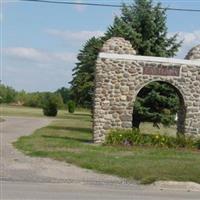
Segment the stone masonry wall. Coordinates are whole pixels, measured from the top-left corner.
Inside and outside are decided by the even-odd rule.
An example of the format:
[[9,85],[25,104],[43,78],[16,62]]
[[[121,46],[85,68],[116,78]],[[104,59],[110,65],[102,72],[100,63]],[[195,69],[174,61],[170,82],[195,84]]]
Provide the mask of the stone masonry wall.
[[[105,134],[112,128],[132,128],[132,123],[133,105],[138,93],[144,86],[153,81],[163,81],[168,83],[177,89],[177,93],[179,94],[182,105],[179,115],[180,116],[179,120],[178,129],[182,131],[183,130],[188,134],[200,135],[200,62],[168,59],[164,58],[134,56],[135,52],[130,45],[130,43],[119,37],[119,43],[117,38],[113,38],[113,44],[111,39],[103,46],[103,52],[99,56],[96,66],[95,94],[94,105],[94,120],[93,124],[94,142],[99,143],[103,142],[105,138]],[[122,41],[127,48],[123,53],[122,48]],[[116,44],[121,44],[118,49]]]
[[186,59],[191,60],[198,60],[196,59],[200,60],[200,45],[198,45],[196,46],[190,50],[186,57]]

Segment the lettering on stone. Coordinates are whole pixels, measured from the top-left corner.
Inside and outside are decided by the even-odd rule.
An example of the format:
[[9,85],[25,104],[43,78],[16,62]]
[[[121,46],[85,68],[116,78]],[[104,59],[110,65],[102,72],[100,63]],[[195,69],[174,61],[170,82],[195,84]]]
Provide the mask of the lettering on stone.
[[144,66],[143,69],[143,74],[146,75],[152,75],[167,76],[179,76],[180,74],[180,67],[176,66],[177,67],[173,66],[165,66],[159,65],[161,66]]

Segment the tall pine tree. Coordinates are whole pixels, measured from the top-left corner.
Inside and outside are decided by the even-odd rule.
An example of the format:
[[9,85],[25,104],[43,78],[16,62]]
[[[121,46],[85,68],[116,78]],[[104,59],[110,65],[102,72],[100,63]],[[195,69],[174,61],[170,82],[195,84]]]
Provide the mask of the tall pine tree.
[[[92,107],[92,100],[94,92],[94,77],[95,63],[98,54],[104,42],[112,37],[122,37],[130,41],[133,47],[137,52],[138,55],[165,57],[173,57],[176,53],[182,42],[177,42],[177,35],[170,37],[167,36],[166,18],[166,10],[162,8],[160,3],[154,5],[152,0],[135,0],[132,5],[123,4],[121,15],[115,17],[113,25],[110,26],[106,32],[104,37],[100,38],[93,38],[87,42],[83,49],[79,52],[78,59],[79,61],[74,69],[71,91],[76,103],[82,106]],[[172,122],[170,114],[162,115],[161,114],[159,119],[154,117],[155,120],[150,120],[149,116],[158,114],[158,110],[154,110],[148,117],[146,112],[142,115],[139,109],[147,109],[147,105],[144,101],[142,92],[140,92],[135,105],[135,114],[133,118],[140,120],[139,123],[145,120],[154,122],[152,123],[157,123],[161,122],[169,125],[168,121]],[[164,86],[158,83],[147,86],[152,90],[156,92],[160,86],[161,89]],[[176,105],[178,104],[178,100],[175,96],[174,100]],[[168,112],[162,112],[165,113],[175,113],[176,111],[171,112],[169,108]],[[138,122],[132,124],[138,127]],[[156,101],[155,95],[150,97],[154,99]],[[160,102],[160,108],[162,108],[162,102]],[[146,93],[146,95],[151,95],[151,93]],[[146,91],[145,89],[141,91]]]
[[173,57],[176,53],[181,44],[180,42],[177,42],[177,35],[168,38],[167,35],[166,18],[167,20],[166,14],[166,10],[162,8],[160,3],[154,6],[152,0],[135,0],[135,4],[134,2],[133,5],[129,5],[123,4],[121,16],[117,16],[115,17],[113,25],[109,27],[105,35],[106,35],[105,39],[108,39],[113,36],[118,37],[124,37],[125,39],[130,41],[132,45],[139,55],[153,56],[164,57]]
[[103,43],[101,39],[99,38],[92,37],[91,39],[87,41],[85,45],[78,55],[77,58],[79,62],[75,64],[77,65],[76,66],[73,70],[73,80],[69,83],[71,83],[71,97],[75,102],[78,105],[83,107],[90,108],[92,107],[92,101],[94,90],[94,73],[96,60]]

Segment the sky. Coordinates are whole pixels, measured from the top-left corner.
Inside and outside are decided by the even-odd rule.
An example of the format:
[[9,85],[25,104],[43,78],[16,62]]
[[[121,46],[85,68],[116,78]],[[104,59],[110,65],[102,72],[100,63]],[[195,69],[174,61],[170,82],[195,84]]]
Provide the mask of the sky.
[[[25,2],[18,0],[1,0],[1,11],[0,15],[1,33],[1,79],[2,83],[10,86],[18,90],[24,90],[29,92],[38,91],[54,91],[61,87],[70,87],[69,81],[72,81],[72,70],[75,66],[77,54],[87,40],[93,36],[101,36],[106,30],[108,26],[112,24],[115,15],[120,15],[120,9],[116,8],[64,5],[30,2]],[[188,51],[194,46],[200,44],[200,12],[183,12],[167,11],[167,25],[169,35],[177,33],[180,40],[184,40],[183,44],[176,57],[179,58],[184,58]],[[161,2],[163,6],[178,8],[183,8],[200,9],[200,0],[161,0],[153,2]],[[74,2],[107,3],[114,4],[120,4],[122,0],[70,0]],[[129,3],[134,0],[124,0],[123,2]]]

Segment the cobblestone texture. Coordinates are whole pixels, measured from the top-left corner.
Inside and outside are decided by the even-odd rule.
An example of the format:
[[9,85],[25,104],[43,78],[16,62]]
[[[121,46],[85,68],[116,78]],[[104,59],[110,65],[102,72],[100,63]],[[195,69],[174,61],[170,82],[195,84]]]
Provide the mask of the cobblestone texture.
[[192,60],[200,60],[200,45],[197,45],[197,46],[191,49],[185,58],[185,59]]
[[[96,66],[96,83],[95,97],[93,130],[94,134],[94,140],[96,143],[100,143],[104,141],[106,132],[112,128],[132,128],[132,123],[133,105],[139,91],[146,85],[154,81],[163,81],[168,83],[176,89],[180,98],[181,108],[178,114],[179,115],[179,119],[177,127],[179,132],[184,132],[187,134],[200,135],[200,66],[193,65],[155,62],[145,61],[139,61],[127,59],[100,58],[99,56]],[[102,50],[104,52],[119,54],[124,53],[128,53],[135,54],[135,52],[130,45],[130,43],[121,38],[113,38],[106,42]],[[153,75],[149,75],[143,74],[143,69],[146,67],[153,67],[180,68],[180,72],[179,76]],[[123,41],[126,48],[122,52],[123,46]],[[120,48],[116,48],[118,44]]]

